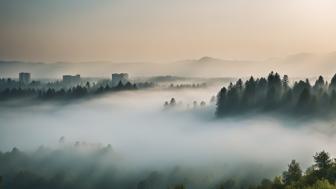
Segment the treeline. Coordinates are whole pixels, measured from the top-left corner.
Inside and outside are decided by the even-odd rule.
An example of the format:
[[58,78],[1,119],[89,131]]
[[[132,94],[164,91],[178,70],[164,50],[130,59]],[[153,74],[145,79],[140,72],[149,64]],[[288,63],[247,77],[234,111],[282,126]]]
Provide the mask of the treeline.
[[219,92],[217,96],[217,100],[216,117],[223,117],[227,115],[249,112],[270,112],[274,111],[292,114],[328,114],[336,110],[336,74],[331,80],[329,84],[321,75],[312,85],[308,79],[297,81],[292,85],[289,84],[289,79],[287,75],[281,76],[277,73],[271,72],[267,78],[262,77],[256,79],[252,77],[244,82],[240,78],[235,84],[231,83],[227,88],[223,87]]
[[[155,171],[133,170],[129,167],[119,167],[128,164],[112,149],[111,145],[104,146],[82,142],[76,142],[72,145],[65,145],[61,148],[57,150],[52,150],[41,146],[35,153],[27,153],[15,148],[11,151],[4,153],[0,152],[0,188],[23,189],[87,189],[95,188],[106,189],[112,188],[121,189],[125,188],[134,189],[184,189],[188,188],[197,189],[205,188],[214,189],[336,189],[336,164],[335,159],[331,158],[327,152],[323,151],[314,155],[314,164],[304,172],[297,161],[292,160],[288,166],[288,169],[281,174],[273,179],[263,179],[259,184],[255,185],[255,180],[245,180],[247,178],[234,176],[229,180],[226,175],[221,181],[215,183],[209,182],[209,175],[205,177],[200,177],[196,176],[199,172],[188,171],[178,167],[162,172]],[[258,169],[253,169],[250,174],[258,174]],[[240,169],[232,170],[234,175]]]
[[128,81],[125,85],[120,81],[117,86],[111,86],[108,84],[97,86],[92,87],[88,81],[85,85],[78,85],[68,88],[54,88],[50,87],[45,89],[43,88],[28,88],[30,87],[20,88],[22,87],[7,88],[1,91],[0,92],[0,100],[4,100],[22,98],[27,98],[48,99],[63,99],[76,98],[85,97],[112,92],[127,90],[134,90],[138,88],[136,84],[132,84]]
[[203,88],[207,87],[207,84],[205,83],[201,83],[185,84],[175,84],[171,83],[169,87],[169,88],[174,89],[186,89],[190,88],[192,89],[199,88]]
[[33,81],[28,84],[24,84],[16,80],[9,78],[0,78],[0,89],[9,88],[15,88],[22,87],[26,85],[28,85],[30,87],[35,86],[33,87],[40,85],[41,83],[37,81]]
[[[163,106],[165,110],[170,109],[179,108],[183,108],[184,103],[182,101],[176,102],[175,98],[171,98],[170,101],[165,101]],[[205,101],[203,101],[197,102],[195,99],[191,104],[187,103],[186,105],[185,103],[185,108],[187,109],[194,108],[192,109],[197,109],[199,107],[203,108],[207,105]],[[213,102],[213,98],[212,98],[209,103],[210,104],[214,103]]]
[[280,176],[275,177],[272,181],[268,179],[264,179],[258,186],[251,186],[250,189],[336,189],[336,184],[335,186],[336,178],[336,164],[335,159],[330,158],[328,153],[324,151],[320,152],[321,153],[316,153],[313,157],[315,163],[304,172],[302,170],[298,162],[294,160],[288,165],[288,169]]
[[[92,144],[84,142],[76,142],[73,144],[64,144],[62,137],[60,140],[61,147],[56,150],[41,147],[34,152],[28,153],[15,148],[8,152],[0,152],[0,188],[3,189],[81,189],[126,189],[156,189],[160,188],[171,189],[186,189],[185,185],[181,184],[185,177],[180,175],[184,172],[177,168],[173,169],[168,175],[155,171],[133,170],[131,166],[127,166],[121,157],[113,149],[111,145],[104,146],[97,144]],[[127,167],[120,167],[121,164]]]
[[[17,148],[13,148],[11,152],[0,153],[0,188],[23,189],[53,189],[98,188],[108,188],[103,181],[108,181],[102,174],[100,180],[95,178],[99,172],[97,171],[103,171],[107,176],[111,176],[116,170],[112,167],[107,170],[103,169],[103,161],[109,159],[114,162],[117,158],[110,145],[105,146],[96,146],[92,147],[88,144],[77,142],[72,146],[68,146],[58,150],[51,150],[47,148],[41,147],[32,154],[23,152]],[[110,183],[115,185],[115,180],[111,178]],[[101,182],[93,187],[94,183],[101,181]]]

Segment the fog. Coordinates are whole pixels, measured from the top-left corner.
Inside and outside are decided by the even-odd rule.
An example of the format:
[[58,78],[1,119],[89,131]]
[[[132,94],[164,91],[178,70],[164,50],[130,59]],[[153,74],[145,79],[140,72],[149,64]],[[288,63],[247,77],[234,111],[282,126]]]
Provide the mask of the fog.
[[64,145],[68,146],[72,145],[77,141],[84,141],[91,144],[111,145],[114,151],[124,161],[118,165],[121,170],[131,169],[135,171],[148,170],[156,170],[163,171],[179,166],[189,168],[203,175],[220,173],[218,177],[223,175],[238,174],[237,168],[244,170],[244,174],[249,174],[248,166],[256,166],[259,178],[265,177],[270,178],[284,170],[291,159],[297,159],[305,169],[312,161],[312,155],[317,151],[325,150],[334,155],[336,146],[334,120],[301,120],[269,115],[253,115],[237,116],[218,120],[214,118],[215,105],[207,105],[206,108],[163,110],[163,103],[173,97],[178,101],[183,101],[183,107],[195,100],[199,101],[204,100],[208,104],[211,97],[220,89],[215,87],[210,89],[162,90],[157,89],[116,93],[89,100],[70,102],[66,104],[46,102],[33,105],[18,104],[24,102],[10,102],[0,107],[0,151],[10,151],[14,146],[27,152],[33,151],[42,145],[51,149],[58,149],[63,147],[59,142],[60,137],[65,136]]
[[16,61],[8,61],[0,60],[0,77],[17,77],[19,72],[25,71],[31,73],[33,79],[46,78],[60,79],[63,74],[79,74],[83,77],[111,78],[111,73],[124,72],[129,73],[131,77],[138,77],[158,75],[169,75],[187,77],[249,77],[252,72],[254,76],[263,76],[267,74],[272,70],[280,73],[284,73],[292,77],[316,77],[322,74],[327,77],[331,77],[334,75],[336,56],[335,52],[321,54],[307,53],[300,53],[282,57],[269,57],[259,60],[221,59],[214,57],[206,57],[182,60],[157,62],[122,62],[108,61],[70,62],[40,63]]

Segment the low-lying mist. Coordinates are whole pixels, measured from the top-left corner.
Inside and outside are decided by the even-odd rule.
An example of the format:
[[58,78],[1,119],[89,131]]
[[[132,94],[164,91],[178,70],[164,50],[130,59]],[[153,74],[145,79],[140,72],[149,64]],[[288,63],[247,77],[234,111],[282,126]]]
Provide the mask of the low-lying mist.
[[[69,104],[45,103],[36,105],[4,106],[0,107],[0,152],[10,151],[14,147],[31,154],[41,145],[54,150],[67,148],[74,145],[77,141],[92,144],[111,145],[116,158],[104,158],[104,164],[111,164],[118,169],[114,175],[135,177],[143,171],[157,171],[163,174],[178,168],[185,170],[182,177],[191,179],[185,182],[193,183],[191,178],[197,177],[207,178],[210,183],[214,184],[224,178],[236,177],[241,175],[248,176],[257,180],[264,177],[271,178],[283,170],[291,159],[296,159],[304,168],[312,163],[311,155],[323,149],[335,155],[336,144],[334,120],[298,120],[269,115],[262,115],[236,116],[232,118],[218,119],[214,118],[215,104],[209,105],[210,97],[217,94],[218,88],[192,90],[151,90],[124,92],[119,92],[96,99],[87,101],[77,101]],[[195,101],[204,101],[208,104],[205,108],[169,110],[164,110],[163,103],[173,97],[185,105],[191,104]],[[69,158],[69,161],[76,161],[77,158]],[[81,156],[87,156],[84,152]],[[197,178],[198,183],[202,181]]]

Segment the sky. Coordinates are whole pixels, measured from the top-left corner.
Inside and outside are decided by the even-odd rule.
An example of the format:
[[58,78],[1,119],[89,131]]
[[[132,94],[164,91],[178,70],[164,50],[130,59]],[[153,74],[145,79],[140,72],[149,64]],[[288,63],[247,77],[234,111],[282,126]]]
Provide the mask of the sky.
[[167,61],[202,57],[209,56],[220,58],[241,59],[260,59],[274,57],[280,57],[302,52],[323,53],[336,51],[336,0],[186,0],[95,0],[0,0],[0,59],[13,60],[42,61]]

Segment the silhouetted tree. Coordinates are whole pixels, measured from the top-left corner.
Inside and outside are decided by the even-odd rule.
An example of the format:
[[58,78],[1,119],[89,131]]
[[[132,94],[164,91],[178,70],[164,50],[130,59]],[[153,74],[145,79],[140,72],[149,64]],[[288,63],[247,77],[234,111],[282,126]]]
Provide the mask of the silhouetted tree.
[[175,98],[171,98],[169,105],[171,106],[175,106],[176,105],[176,101]]
[[331,167],[332,160],[330,158],[329,154],[327,152],[323,151],[319,153],[316,153],[314,157],[315,165],[319,170],[327,169]]
[[314,85],[314,90],[320,91],[323,90],[323,89],[325,85],[324,78],[321,76],[319,76],[319,77],[316,81]]
[[288,170],[283,173],[283,182],[286,184],[291,184],[295,182],[299,181],[302,175],[302,171],[299,164],[294,160],[292,160],[290,164],[288,166]]
[[336,88],[336,74],[332,77],[329,87],[330,90],[335,90]]
[[221,116],[225,113],[226,105],[226,96],[227,91],[225,87],[223,87],[220,91],[217,96],[217,105],[216,114],[217,116]]
[[286,90],[284,91],[288,90],[289,86],[289,79],[288,75],[284,75],[282,80],[282,84],[283,90]]

